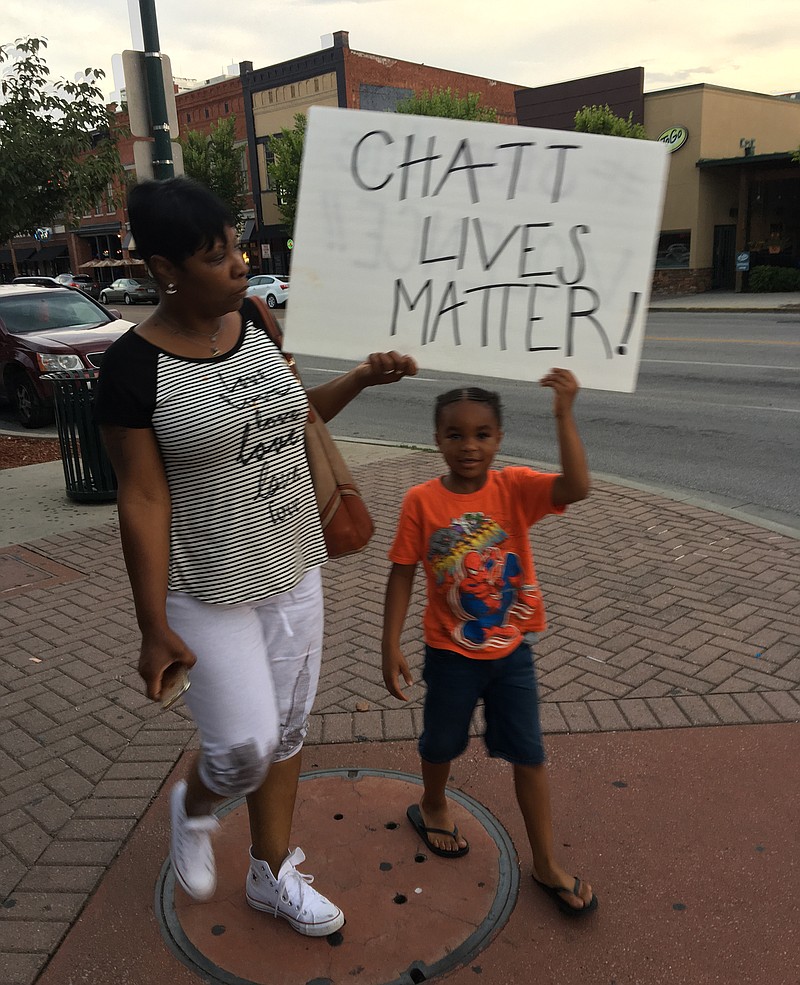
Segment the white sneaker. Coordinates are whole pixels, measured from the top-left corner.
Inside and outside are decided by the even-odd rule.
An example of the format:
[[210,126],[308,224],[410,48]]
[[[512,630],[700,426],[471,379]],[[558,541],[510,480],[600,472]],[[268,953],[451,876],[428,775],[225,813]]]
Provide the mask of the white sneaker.
[[277,876],[273,875],[269,866],[265,861],[256,859],[250,851],[251,862],[246,885],[246,897],[249,905],[259,910],[283,917],[296,931],[307,936],[318,937],[325,936],[339,930],[345,921],[344,915],[340,909],[310,886],[313,876],[298,872],[296,867],[306,859],[301,848],[295,848],[283,862]]
[[197,900],[207,900],[212,896],[216,887],[216,870],[210,836],[219,829],[219,823],[214,816],[187,817],[185,809],[186,781],[180,781],[173,787],[170,797],[171,821],[171,834],[170,857],[177,881],[190,896]]

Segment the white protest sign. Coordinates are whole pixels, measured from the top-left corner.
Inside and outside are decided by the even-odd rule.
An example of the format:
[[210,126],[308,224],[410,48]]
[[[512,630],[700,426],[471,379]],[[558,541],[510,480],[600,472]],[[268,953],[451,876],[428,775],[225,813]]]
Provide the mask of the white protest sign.
[[310,111],[302,166],[286,326],[286,348],[302,353],[358,360],[371,351],[394,349],[414,355],[422,368],[525,380],[536,380],[553,365],[573,369],[582,386],[631,392],[636,384],[666,177],[668,148],[660,142],[408,115],[313,107]]

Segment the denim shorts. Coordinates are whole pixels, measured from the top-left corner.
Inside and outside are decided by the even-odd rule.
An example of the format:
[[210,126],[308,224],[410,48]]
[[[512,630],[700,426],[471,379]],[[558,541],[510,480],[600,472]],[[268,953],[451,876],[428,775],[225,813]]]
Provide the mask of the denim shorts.
[[486,724],[484,739],[489,755],[519,765],[541,765],[545,759],[539,715],[538,691],[531,646],[525,641],[515,650],[503,658],[485,660],[473,659],[451,651],[425,647],[424,679],[427,685],[422,734],[419,741],[419,752],[423,759],[434,764],[447,762],[459,756],[467,747],[472,716],[478,701],[483,699]]

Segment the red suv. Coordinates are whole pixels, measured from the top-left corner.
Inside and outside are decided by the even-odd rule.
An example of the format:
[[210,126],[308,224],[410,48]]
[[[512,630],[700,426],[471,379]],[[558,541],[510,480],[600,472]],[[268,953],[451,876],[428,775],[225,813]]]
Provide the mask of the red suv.
[[0,286],[0,395],[14,403],[20,423],[27,428],[41,427],[53,420],[52,385],[41,377],[51,372],[62,370],[83,370],[99,366],[104,352],[112,342],[130,328],[134,323],[123,320],[84,294],[70,288],[21,285]]

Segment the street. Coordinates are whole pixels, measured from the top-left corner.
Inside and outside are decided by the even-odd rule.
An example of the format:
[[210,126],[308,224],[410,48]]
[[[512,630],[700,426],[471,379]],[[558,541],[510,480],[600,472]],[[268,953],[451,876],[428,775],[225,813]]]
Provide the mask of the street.
[[[692,493],[725,506],[746,508],[748,512],[794,526],[800,526],[798,483],[800,441],[800,317],[796,314],[653,313],[649,317],[637,391],[633,395],[584,390],[578,398],[577,417],[593,472]],[[505,410],[504,455],[552,466],[558,459],[548,393],[520,382],[424,371],[396,387],[369,391],[337,417],[333,431],[340,436],[427,446],[433,443],[432,410],[436,394],[458,385],[481,385],[500,392]],[[346,363],[306,356],[299,359],[306,385],[314,386],[347,367]],[[152,311],[151,306],[125,306],[122,316],[138,323]],[[13,427],[10,408],[1,406],[0,425]],[[277,311],[280,322],[286,312]]]
[[[637,392],[629,395],[587,390],[580,394],[577,406],[578,421],[593,471],[672,489],[687,490],[724,505],[747,507],[749,512],[797,526],[800,522],[798,487],[800,441],[800,316],[772,314],[652,313],[649,318]],[[418,378],[381,392],[368,392],[336,418],[337,435],[425,445],[432,444],[432,409],[435,394],[458,385],[481,385],[500,392],[506,412],[504,454],[543,463],[558,462],[548,394],[523,383],[423,371]],[[303,357],[301,365],[307,386],[321,382],[336,363]]]

